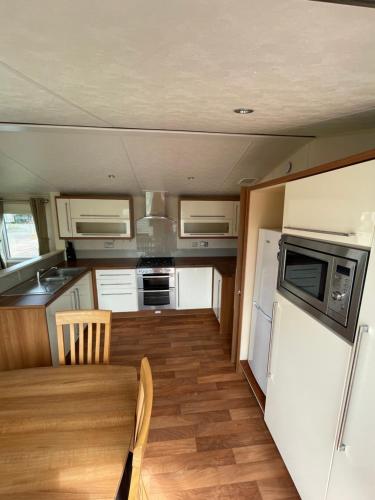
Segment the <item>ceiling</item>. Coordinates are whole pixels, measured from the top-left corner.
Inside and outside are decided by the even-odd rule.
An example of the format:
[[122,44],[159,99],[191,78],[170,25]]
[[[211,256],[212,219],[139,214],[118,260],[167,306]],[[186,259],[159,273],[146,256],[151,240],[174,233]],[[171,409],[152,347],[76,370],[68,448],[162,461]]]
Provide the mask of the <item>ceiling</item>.
[[[285,158],[309,140],[305,138],[228,135],[172,132],[67,129],[51,127],[21,127],[19,132],[0,132],[0,163],[1,193],[32,193],[56,191],[75,193],[104,193],[108,192],[137,194],[144,190],[165,190],[174,194],[227,194],[239,192],[238,180],[245,177],[261,177],[281,158]],[[115,179],[109,179],[108,174],[115,175]],[[195,177],[191,181],[186,177]]]
[[[124,191],[135,194],[142,189],[165,189],[176,194],[236,192],[240,177],[262,177],[281,161],[308,141],[305,136],[327,135],[375,127],[375,59],[372,54],[375,35],[375,9],[300,0],[201,0],[193,2],[189,0],[66,0],[60,3],[41,0],[0,0],[0,122],[92,127],[96,129],[22,127],[12,132],[0,126],[0,160],[1,192],[42,192],[50,190],[77,192],[103,192]],[[233,113],[233,109],[242,106],[253,108],[254,114],[241,116]],[[171,131],[220,132],[216,134],[176,133]],[[111,184],[107,173],[117,175]],[[103,130],[112,128],[145,130]],[[188,183],[186,176],[197,177]]]

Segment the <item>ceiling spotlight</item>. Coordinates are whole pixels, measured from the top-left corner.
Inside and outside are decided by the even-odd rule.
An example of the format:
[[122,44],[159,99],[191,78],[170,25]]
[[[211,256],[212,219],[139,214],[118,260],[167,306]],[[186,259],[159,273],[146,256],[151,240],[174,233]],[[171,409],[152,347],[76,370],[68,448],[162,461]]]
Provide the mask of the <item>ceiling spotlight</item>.
[[233,110],[235,113],[240,114],[250,114],[254,112],[254,110],[253,109],[241,107],[242,108],[237,108]]
[[190,181],[195,179],[195,177],[193,176],[189,176],[188,175],[187,180],[191,180]]
[[108,178],[111,179],[115,179],[116,176],[113,174],[108,174]]

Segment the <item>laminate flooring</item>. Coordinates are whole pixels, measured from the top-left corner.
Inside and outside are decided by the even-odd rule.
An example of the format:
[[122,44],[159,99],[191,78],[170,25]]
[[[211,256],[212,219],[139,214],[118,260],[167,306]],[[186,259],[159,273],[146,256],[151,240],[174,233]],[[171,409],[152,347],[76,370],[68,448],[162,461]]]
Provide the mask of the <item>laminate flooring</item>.
[[149,438],[143,466],[143,477],[150,500],[231,499],[266,500],[295,500],[300,498],[268,430],[264,422],[262,413],[244,378],[236,372],[230,361],[230,337],[220,335],[217,321],[212,311],[202,314],[113,319],[111,350],[111,363],[131,365],[139,368],[141,358],[146,355],[150,361],[154,383],[154,403]]

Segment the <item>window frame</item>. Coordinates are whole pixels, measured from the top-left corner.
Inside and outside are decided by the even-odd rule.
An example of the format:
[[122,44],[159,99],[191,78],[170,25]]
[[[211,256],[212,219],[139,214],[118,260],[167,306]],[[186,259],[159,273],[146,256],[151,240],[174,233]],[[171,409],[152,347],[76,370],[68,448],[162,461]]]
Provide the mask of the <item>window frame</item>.
[[[15,201],[14,202],[6,203],[4,205],[4,220],[3,222],[1,243],[3,252],[6,262],[13,263],[19,263],[39,256],[39,249],[37,255],[33,256],[19,257],[12,257],[10,247],[8,235],[5,218],[6,215],[29,215],[33,218],[30,205],[28,202],[24,203]],[[35,226],[35,220],[34,222],[34,228]]]

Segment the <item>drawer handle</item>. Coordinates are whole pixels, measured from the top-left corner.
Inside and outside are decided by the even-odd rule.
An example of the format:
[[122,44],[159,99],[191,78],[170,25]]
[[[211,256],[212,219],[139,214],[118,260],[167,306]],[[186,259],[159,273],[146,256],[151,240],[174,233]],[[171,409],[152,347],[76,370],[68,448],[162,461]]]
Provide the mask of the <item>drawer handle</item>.
[[122,286],[134,284],[131,282],[126,282],[124,283],[99,283],[100,286]]
[[341,232],[324,230],[305,228],[290,226],[284,226],[284,229],[294,230],[299,231],[303,231],[315,233],[325,234],[329,235],[342,236],[348,237],[357,235],[353,232]]
[[121,276],[121,277],[124,276],[132,276],[132,274],[130,273],[123,273],[113,274],[115,273],[111,274],[104,274],[98,273],[98,276],[102,277],[106,277]]

